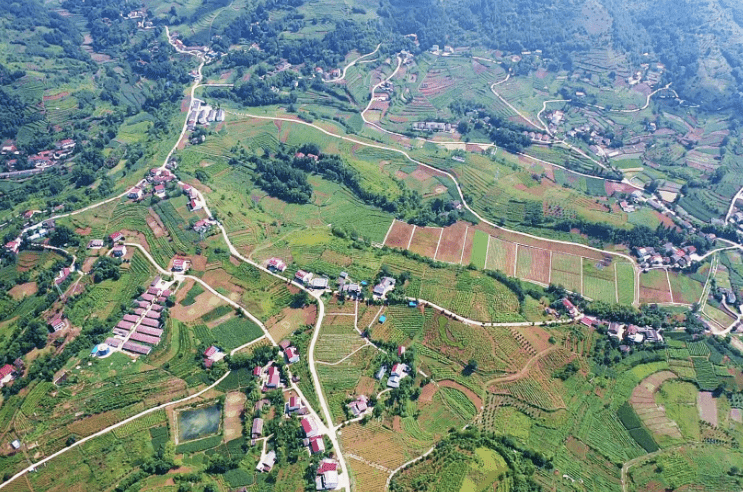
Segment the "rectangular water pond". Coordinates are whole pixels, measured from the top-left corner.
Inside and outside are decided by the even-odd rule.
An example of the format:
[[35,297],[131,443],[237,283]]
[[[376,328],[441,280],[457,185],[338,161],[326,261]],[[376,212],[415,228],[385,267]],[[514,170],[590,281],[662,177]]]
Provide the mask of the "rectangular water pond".
[[182,442],[201,438],[218,432],[221,418],[221,409],[220,405],[216,404],[210,406],[187,410],[179,412],[178,417],[179,441]]

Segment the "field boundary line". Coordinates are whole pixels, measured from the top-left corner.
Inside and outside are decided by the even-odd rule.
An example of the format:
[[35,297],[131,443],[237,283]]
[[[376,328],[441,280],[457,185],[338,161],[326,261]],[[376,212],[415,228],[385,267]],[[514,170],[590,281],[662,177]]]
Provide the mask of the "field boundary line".
[[672,304],[673,303],[675,303],[675,301],[669,275],[668,269],[665,269],[665,272],[669,290]]
[[512,277],[516,277],[517,268],[518,258],[519,247],[522,246],[518,243],[513,243],[517,245],[516,246],[515,254],[514,255],[513,270]]
[[409,250],[412,243],[412,240],[417,226],[413,225],[413,229],[410,236],[408,244],[406,249],[408,249]]
[[463,262],[463,258],[466,247],[467,237],[469,228],[468,224],[466,227],[463,244],[461,253],[460,257],[460,261],[459,263],[461,266]]
[[[617,263],[614,263],[615,277],[615,297],[617,304],[619,304],[618,285],[618,278]],[[669,288],[670,286],[670,281],[669,283]]]
[[580,293],[582,297],[584,294],[584,275],[583,262],[584,258],[582,257],[581,256],[580,275]]
[[386,244],[388,237],[391,231],[394,226],[396,219],[393,219],[392,223],[390,225],[382,243],[384,245]]
[[549,259],[548,281],[548,284],[551,284],[552,264],[553,256],[553,252],[552,250],[548,250],[550,254]]
[[436,261],[436,256],[437,256],[441,241],[443,236],[443,232],[444,228],[442,227],[440,231],[440,235],[434,255],[433,259]]

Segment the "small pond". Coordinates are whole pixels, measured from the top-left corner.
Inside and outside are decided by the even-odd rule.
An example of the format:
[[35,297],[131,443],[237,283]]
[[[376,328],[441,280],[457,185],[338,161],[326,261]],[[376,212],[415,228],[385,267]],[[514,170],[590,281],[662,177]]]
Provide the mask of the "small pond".
[[178,415],[179,441],[182,442],[201,438],[218,432],[221,418],[221,407],[217,404],[211,406],[181,411]]

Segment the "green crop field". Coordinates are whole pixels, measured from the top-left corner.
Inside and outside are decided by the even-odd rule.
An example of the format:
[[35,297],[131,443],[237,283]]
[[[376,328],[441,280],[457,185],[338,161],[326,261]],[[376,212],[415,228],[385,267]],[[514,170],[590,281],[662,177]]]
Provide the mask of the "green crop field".
[[481,269],[485,268],[488,250],[489,236],[484,232],[477,230],[474,235],[472,252],[471,261],[476,267]]
[[629,263],[625,261],[620,261],[615,264],[616,271],[619,302],[623,304],[630,304],[634,302],[635,294],[635,282],[634,267]]

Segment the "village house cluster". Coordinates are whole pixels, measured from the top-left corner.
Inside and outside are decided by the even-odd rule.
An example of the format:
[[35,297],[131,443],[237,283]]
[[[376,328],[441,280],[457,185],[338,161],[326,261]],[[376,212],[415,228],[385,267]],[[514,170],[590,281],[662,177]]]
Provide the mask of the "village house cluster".
[[683,247],[678,247],[669,242],[663,245],[661,250],[651,247],[639,247],[635,248],[635,254],[639,262],[641,267],[647,271],[649,268],[666,266],[670,267],[684,268],[690,265],[692,261],[692,255],[696,255],[696,247],[692,245],[688,245]]
[[[55,143],[54,149],[43,150],[35,154],[29,155],[26,159],[28,167],[42,170],[52,166],[72,155],[76,147],[76,141],[72,139],[63,139]],[[13,141],[5,141],[0,149],[0,155],[11,156],[19,156],[20,158],[21,153]],[[18,158],[7,160],[6,165],[8,171],[11,172],[18,170]]]
[[609,338],[617,340],[620,342],[619,348],[621,352],[626,353],[630,352],[632,346],[645,344],[664,343],[661,329],[656,329],[649,326],[642,327],[632,324],[628,324],[616,322],[610,322],[590,316],[584,316],[580,319],[580,323],[590,328],[605,328]]
[[226,118],[226,114],[224,110],[220,108],[216,109],[200,100],[194,99],[193,103],[192,103],[187,123],[187,129],[191,131],[195,130],[196,125],[207,126],[211,123],[216,122],[223,122]]

